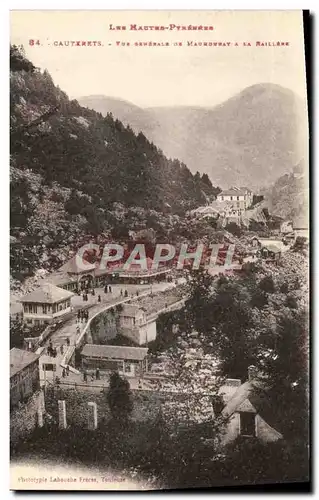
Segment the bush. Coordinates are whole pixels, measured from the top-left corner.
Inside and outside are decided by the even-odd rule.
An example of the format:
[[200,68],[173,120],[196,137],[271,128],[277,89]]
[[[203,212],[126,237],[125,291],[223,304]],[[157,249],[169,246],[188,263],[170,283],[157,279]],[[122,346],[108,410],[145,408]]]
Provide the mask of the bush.
[[225,230],[229,232],[235,236],[239,237],[242,235],[242,231],[240,227],[236,223],[232,222],[225,226]]
[[274,293],[275,291],[275,287],[274,282],[272,276],[266,276],[266,277],[262,279],[259,283],[259,288],[265,292],[270,293]]

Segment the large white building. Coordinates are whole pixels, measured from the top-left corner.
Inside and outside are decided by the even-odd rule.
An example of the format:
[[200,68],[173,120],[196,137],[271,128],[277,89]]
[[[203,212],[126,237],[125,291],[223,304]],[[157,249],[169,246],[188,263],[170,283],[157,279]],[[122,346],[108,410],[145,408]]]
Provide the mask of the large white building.
[[23,306],[23,318],[25,323],[32,325],[38,325],[52,322],[54,320],[70,312],[71,310],[71,298],[74,294],[67,290],[63,289],[48,283],[43,285],[21,299],[21,302]]
[[225,190],[218,194],[217,199],[220,202],[229,201],[233,203],[233,206],[242,211],[247,210],[251,205],[253,201],[253,195],[252,191],[245,187],[232,187],[231,189]]
[[120,328],[121,334],[134,341],[136,344],[141,345],[147,344],[147,343],[156,339],[156,321],[152,320],[151,321],[147,320],[147,317],[144,309],[130,304],[124,304],[123,308],[120,314]]

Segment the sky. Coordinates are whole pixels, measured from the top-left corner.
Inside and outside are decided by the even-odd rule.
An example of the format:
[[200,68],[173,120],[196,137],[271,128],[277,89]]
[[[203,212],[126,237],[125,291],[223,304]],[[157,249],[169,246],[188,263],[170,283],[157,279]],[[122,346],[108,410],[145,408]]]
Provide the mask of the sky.
[[[11,43],[23,44],[27,56],[36,66],[49,71],[55,83],[72,98],[97,94],[121,98],[143,107],[154,106],[190,105],[210,107],[222,102],[250,85],[263,82],[275,83],[290,89],[304,99],[305,92],[304,54],[301,11],[293,11],[94,11],[11,11]],[[131,23],[140,26],[213,26],[213,30],[179,30],[175,28],[156,31],[130,29]],[[229,46],[187,46],[187,42],[214,42],[229,43]],[[100,42],[101,46],[64,46],[67,41]],[[134,42],[148,42],[169,43],[169,46],[134,46]],[[256,46],[257,41],[270,43],[275,42],[289,42],[289,46]],[[127,30],[111,30],[110,26],[125,26]],[[117,46],[115,42],[130,43],[130,46]],[[30,40],[40,41],[30,46]],[[174,47],[173,43],[183,43]]]

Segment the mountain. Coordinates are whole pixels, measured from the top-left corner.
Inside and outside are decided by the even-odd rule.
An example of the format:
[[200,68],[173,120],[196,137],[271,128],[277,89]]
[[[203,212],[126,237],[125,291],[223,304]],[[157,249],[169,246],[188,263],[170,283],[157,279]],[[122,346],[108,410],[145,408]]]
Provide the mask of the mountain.
[[128,125],[137,133],[147,130],[149,133],[157,128],[160,124],[152,118],[152,114],[146,110],[135,105],[123,99],[109,97],[98,95],[92,95],[94,96],[81,97],[78,101],[81,106],[98,111],[104,116],[110,113],[116,118],[118,118],[123,124]]
[[262,192],[264,196],[263,206],[269,210],[273,215],[277,215],[287,220],[292,220],[296,218],[308,219],[309,199],[308,170],[306,161],[302,160],[296,165],[290,173],[285,174],[276,180],[276,182],[270,187]]
[[171,107],[139,108],[129,103],[108,98],[101,96],[79,99],[80,103],[102,113],[106,113],[108,109],[118,118],[131,126],[136,131],[140,130],[170,158],[178,158],[186,164],[192,172],[207,173],[214,184],[224,187],[232,185],[248,185],[253,188],[273,183],[276,178],[288,171],[304,156],[306,140],[306,116],[303,102],[290,90],[274,84],[262,83],[251,86],[214,108],[207,108],[187,106]]
[[[124,214],[126,209],[141,208],[144,219],[151,215],[156,218],[156,213],[184,214],[188,210],[204,203],[220,191],[213,187],[207,176],[193,175],[186,165],[177,160],[169,160],[141,133],[135,134],[132,129],[109,114],[105,117],[100,113],[80,106],[76,100],[71,100],[59,87],[55,86],[50,75],[46,70],[42,72],[26,59],[23,53],[13,46],[10,50],[10,142],[11,206],[12,268],[18,276],[32,273],[37,261],[47,257],[47,247],[53,250],[79,245],[82,237],[109,232],[118,222],[118,206]],[[125,232],[132,227],[124,227]]]

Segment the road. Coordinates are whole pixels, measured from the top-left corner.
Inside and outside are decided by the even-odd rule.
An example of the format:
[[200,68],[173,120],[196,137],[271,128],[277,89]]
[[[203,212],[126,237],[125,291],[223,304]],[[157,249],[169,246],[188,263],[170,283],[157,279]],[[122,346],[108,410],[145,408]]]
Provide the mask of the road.
[[[62,377],[63,369],[61,365],[67,349],[67,338],[70,346],[75,346],[78,340],[86,326],[87,322],[77,322],[77,311],[83,307],[87,308],[89,305],[89,321],[93,316],[109,307],[115,306],[126,299],[121,293],[125,288],[120,285],[112,285],[112,293],[105,294],[103,289],[95,289],[95,296],[89,295],[89,302],[84,302],[82,296],[74,296],[71,300],[71,304],[73,308],[73,316],[59,327],[45,342],[42,347],[43,352],[41,353],[39,361],[40,371],[40,379],[42,383],[48,381],[53,382],[58,377],[63,383],[67,383],[72,387],[76,384],[84,385],[82,374],[76,373],[72,373],[72,367],[69,375],[65,378]],[[129,295],[130,300],[135,300],[139,297],[167,290],[176,286],[174,283],[163,282],[151,285],[125,285]],[[47,348],[50,343],[57,349],[57,356],[54,358],[47,354]],[[95,385],[108,384],[107,380],[94,382],[90,380],[87,384],[89,388]],[[131,389],[137,388],[138,383],[138,379],[130,379]],[[54,371],[51,370],[43,371],[43,364],[52,365]],[[99,294],[101,297],[101,303],[97,302]],[[137,290],[140,295],[137,296]]]

